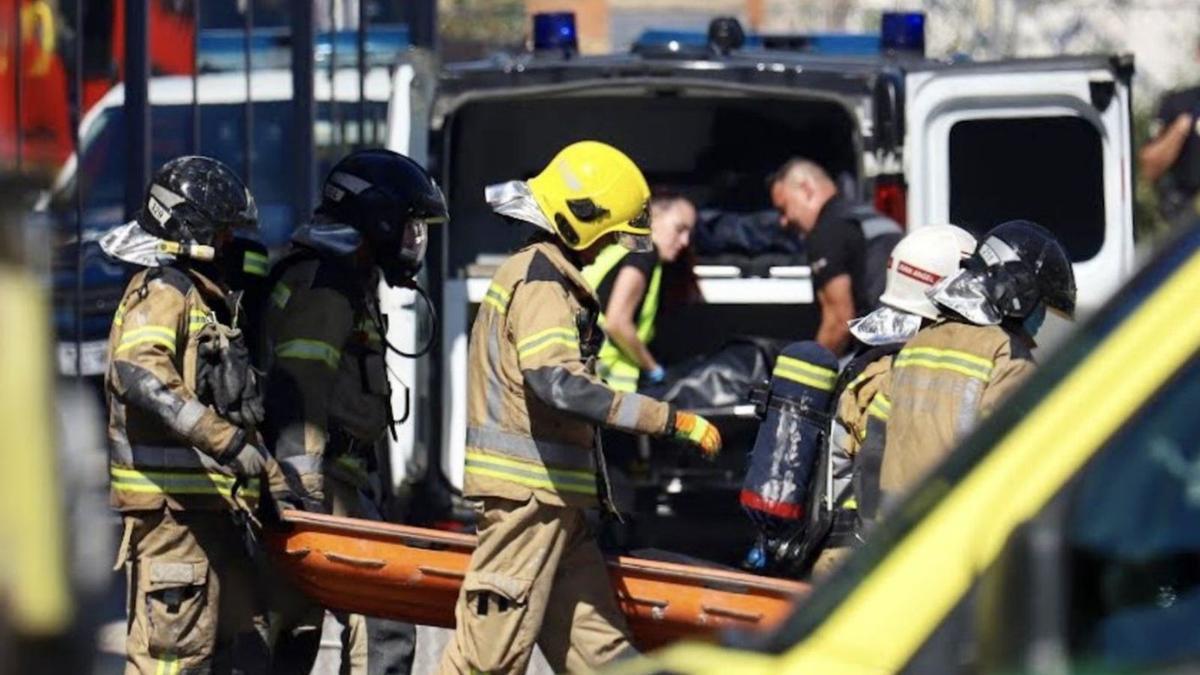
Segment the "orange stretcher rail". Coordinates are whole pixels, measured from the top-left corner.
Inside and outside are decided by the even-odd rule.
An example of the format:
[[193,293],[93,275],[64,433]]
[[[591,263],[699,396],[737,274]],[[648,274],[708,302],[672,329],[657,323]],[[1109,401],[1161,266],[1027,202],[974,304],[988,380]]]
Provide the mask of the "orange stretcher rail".
[[[266,542],[275,560],[304,591],[329,608],[436,626],[453,627],[454,608],[476,539],[464,534],[293,511],[283,513],[283,527],[268,534]],[[628,619],[637,647],[646,650],[686,637],[700,637],[727,628],[767,629],[785,617],[795,600],[808,592],[807,584],[716,569],[621,556],[608,559],[609,572],[618,601]]]

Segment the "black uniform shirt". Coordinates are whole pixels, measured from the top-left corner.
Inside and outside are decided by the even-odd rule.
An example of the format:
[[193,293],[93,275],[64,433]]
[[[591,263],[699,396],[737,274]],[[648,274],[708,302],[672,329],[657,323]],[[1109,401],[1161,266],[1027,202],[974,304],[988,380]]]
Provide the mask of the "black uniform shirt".
[[866,244],[861,224],[850,215],[850,204],[839,196],[835,196],[826,203],[819,215],[813,230],[806,237],[807,254],[812,271],[813,288],[820,291],[831,279],[843,274],[850,275],[856,311],[860,312],[874,303],[863,296],[863,292],[867,285],[865,270]]
[[1157,136],[1166,131],[1180,114],[1190,114],[1193,118],[1193,123],[1178,158],[1169,170],[1170,188],[1182,192],[1186,198],[1200,190],[1200,111],[1200,86],[1187,89],[1174,91],[1165,95],[1161,101],[1155,125],[1156,129],[1154,135]]
[[[601,282],[596,290],[602,311],[606,313],[611,296],[612,290],[619,272],[626,266],[634,267],[643,273],[647,287],[646,292],[649,292],[649,285],[655,266],[659,263],[657,251],[647,251],[645,252],[631,252],[626,254],[609,272]],[[633,319],[635,327],[645,299],[644,295],[638,302],[634,310]]]

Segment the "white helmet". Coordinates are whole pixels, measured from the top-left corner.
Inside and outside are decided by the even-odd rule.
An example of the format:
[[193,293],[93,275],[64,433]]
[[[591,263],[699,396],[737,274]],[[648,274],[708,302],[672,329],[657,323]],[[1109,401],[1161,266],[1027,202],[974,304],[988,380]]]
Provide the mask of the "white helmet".
[[964,229],[949,224],[922,226],[907,234],[894,248],[888,261],[885,291],[879,299],[882,304],[929,319],[938,319],[939,311],[926,294],[938,281],[957,272],[962,261],[973,254],[977,245],[976,239]]

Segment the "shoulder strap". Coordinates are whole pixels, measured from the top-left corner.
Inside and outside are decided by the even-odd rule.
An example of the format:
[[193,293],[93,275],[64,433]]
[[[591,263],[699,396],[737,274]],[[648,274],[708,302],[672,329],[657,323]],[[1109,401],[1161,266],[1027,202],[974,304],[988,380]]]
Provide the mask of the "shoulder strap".
[[317,261],[318,266],[310,288],[328,288],[334,290],[347,298],[356,312],[362,311],[365,306],[362,292],[352,272],[341,262],[327,257],[312,249],[301,247],[278,262],[272,269],[264,286],[268,293],[274,294],[279,283],[288,272],[298,265],[308,262]]
[[173,266],[149,267],[144,278],[148,282],[157,279],[176,289],[181,293],[185,295],[195,285],[186,272]]
[[855,357],[841,372],[836,380],[832,400],[836,401],[840,396],[862,373],[868,366],[881,358],[898,353],[905,344],[901,342],[897,342],[873,347]]

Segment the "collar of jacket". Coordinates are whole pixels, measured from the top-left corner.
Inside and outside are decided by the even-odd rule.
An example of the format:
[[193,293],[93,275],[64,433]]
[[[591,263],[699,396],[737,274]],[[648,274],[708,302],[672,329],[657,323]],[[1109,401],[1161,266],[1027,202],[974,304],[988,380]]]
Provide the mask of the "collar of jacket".
[[[1014,345],[1018,346],[1029,353],[1026,358],[1033,360],[1032,352],[1038,345],[1035,339],[1022,328],[1012,326],[1007,320],[999,324],[994,325],[1007,335]],[[948,323],[956,323],[973,326],[980,325],[955,315],[949,309],[951,316],[945,316],[930,324],[930,327]]]
[[[586,298],[594,305],[598,307],[599,303],[594,291],[584,278],[580,269],[568,256],[568,252],[563,247],[552,241],[541,240],[531,245],[545,255],[550,261],[563,275],[573,287],[576,295]],[[575,257],[575,253],[571,252],[571,257]]]

